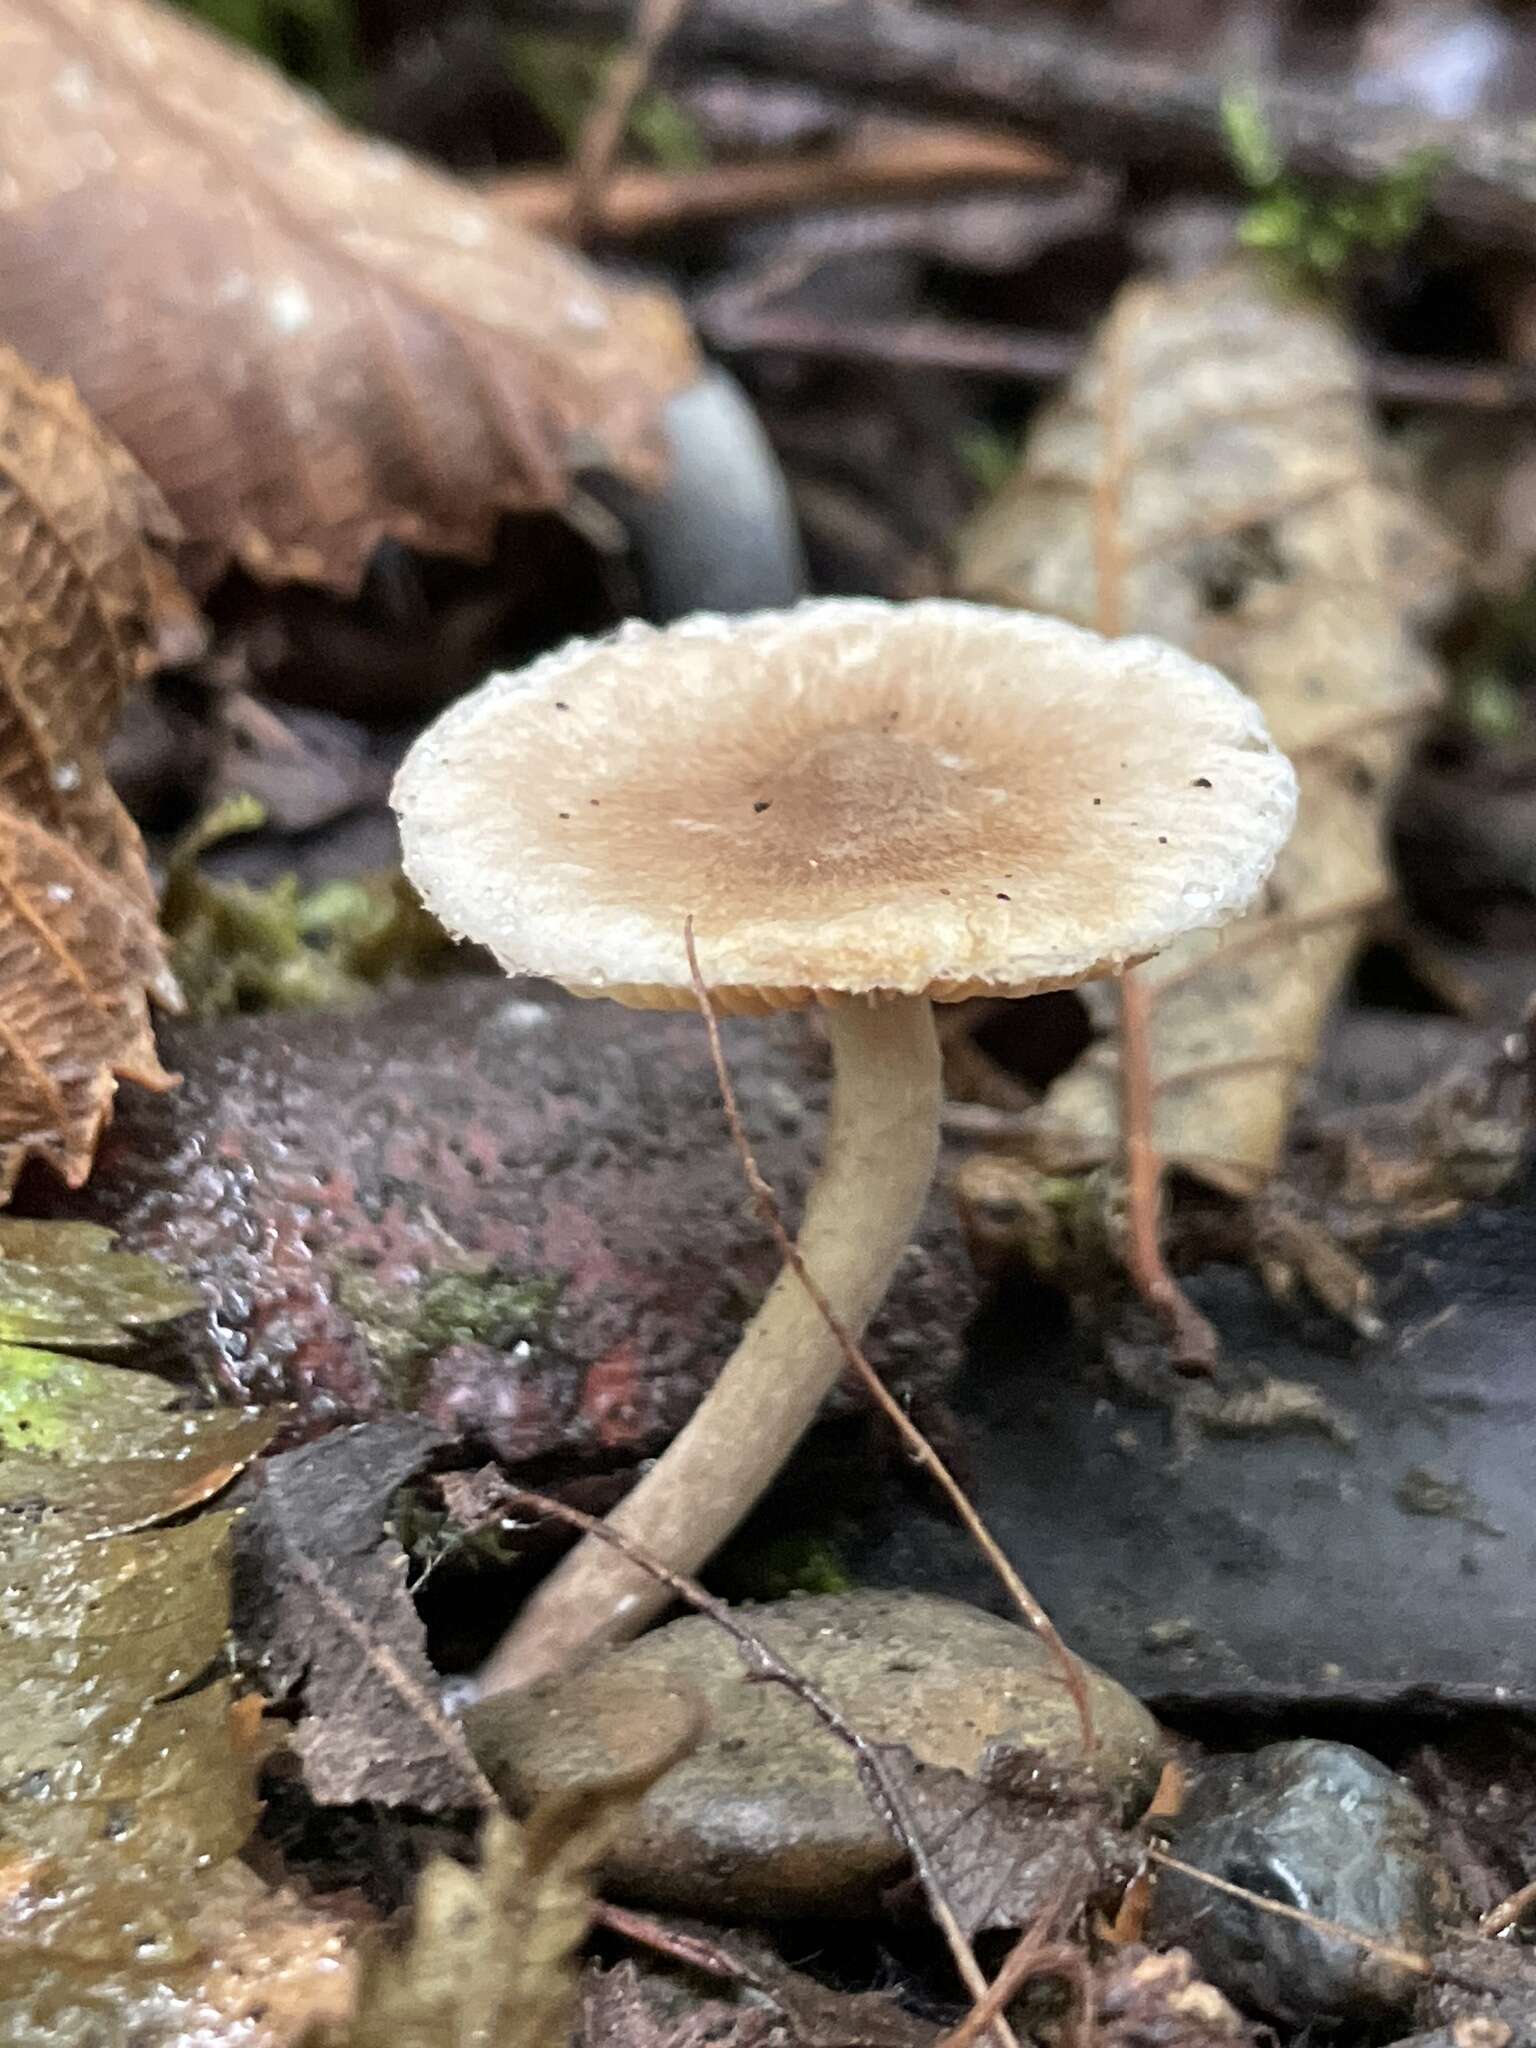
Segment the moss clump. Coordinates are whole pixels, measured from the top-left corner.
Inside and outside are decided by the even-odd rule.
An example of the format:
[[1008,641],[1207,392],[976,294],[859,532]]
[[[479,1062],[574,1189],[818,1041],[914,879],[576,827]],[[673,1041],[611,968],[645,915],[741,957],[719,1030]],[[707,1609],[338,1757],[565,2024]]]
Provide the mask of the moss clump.
[[544,1341],[563,1286],[558,1276],[520,1276],[497,1264],[478,1269],[460,1268],[433,1274],[415,1286],[391,1285],[360,1269],[344,1269],[337,1275],[338,1299],[359,1328],[394,1397],[403,1406],[412,1406],[419,1393],[423,1367],[454,1344],[477,1343],[509,1353]]
[[834,1526],[788,1531],[759,1537],[751,1528],[716,1560],[706,1578],[710,1588],[731,1602],[783,1599],[793,1594],[845,1593],[855,1586]]
[[185,836],[171,855],[160,916],[172,944],[172,963],[192,1014],[201,1018],[272,1010],[353,1008],[393,977],[419,978],[447,960],[451,944],[400,873],[381,873],[334,882],[306,893],[292,875],[263,888],[212,879],[199,866],[203,854],[223,839],[258,828],[266,815],[255,798],[237,797],[213,811]]
[[1242,243],[1274,258],[1302,284],[1330,286],[1363,254],[1389,254],[1402,248],[1422,225],[1435,177],[1444,162],[1441,151],[1418,150],[1368,184],[1331,185],[1300,179],[1288,172],[1270,133],[1259,98],[1252,90],[1230,93],[1223,102],[1222,117],[1229,151],[1240,178],[1254,196],[1239,230]]

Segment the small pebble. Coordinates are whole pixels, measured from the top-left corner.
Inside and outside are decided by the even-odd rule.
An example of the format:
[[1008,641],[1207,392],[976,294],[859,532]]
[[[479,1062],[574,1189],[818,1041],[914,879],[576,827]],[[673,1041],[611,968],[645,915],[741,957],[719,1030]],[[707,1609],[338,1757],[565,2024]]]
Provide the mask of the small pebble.
[[[637,1901],[721,1915],[860,1915],[878,1910],[882,1890],[905,1871],[905,1855],[860,1786],[851,1752],[785,1686],[752,1678],[730,1638],[705,1616],[676,1621],[573,1676],[485,1702],[466,1717],[465,1730],[483,1766],[513,1809],[521,1812],[549,1794],[611,1779],[654,1749],[654,1727],[680,1688],[701,1694],[709,1717],[703,1741],[649,1792],[606,1870],[612,1890]],[[1077,1712],[1049,1651],[1024,1627],[954,1601],[917,1594],[864,1591],[765,1603],[743,1611],[753,1628],[872,1741],[906,1744],[922,1762],[970,1771],[991,1741],[1037,1749],[1065,1767],[1082,1757]],[[1141,1704],[1104,1674],[1088,1670],[1089,1695],[1098,1742],[1093,1765],[1115,1807],[1128,1817],[1143,1810],[1158,1781],[1163,1747],[1156,1724]]]
[[[1238,1885],[1416,1954],[1432,1950],[1456,1907],[1453,1880],[1435,1845],[1431,1816],[1413,1791],[1383,1765],[1357,1748],[1330,1742],[1300,1739],[1216,1760],[1202,1772],[1179,1820],[1172,1847],[1180,1859]],[[1240,2004],[1283,2024],[1349,2020],[1378,2023],[1409,2011],[1423,1980],[1361,1947],[1249,1905],[1170,1871],[1159,1877],[1152,1919],[1152,1939],[1188,1948],[1206,1977]]]

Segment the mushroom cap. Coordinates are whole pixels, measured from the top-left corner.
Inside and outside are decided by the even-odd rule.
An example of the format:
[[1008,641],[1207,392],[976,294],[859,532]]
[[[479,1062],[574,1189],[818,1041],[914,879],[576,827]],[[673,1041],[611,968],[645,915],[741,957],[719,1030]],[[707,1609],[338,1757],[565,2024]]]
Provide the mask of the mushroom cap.
[[441,716],[415,743],[394,786],[407,868],[429,905],[452,930],[490,947],[506,967],[644,1008],[693,1005],[684,923],[691,916],[702,975],[722,1009],[756,1010],[886,991],[948,1000],[1065,987],[1145,958],[1189,930],[1227,922],[1255,897],[1293,823],[1296,781],[1252,703],[1212,668],[1151,638],[1108,639],[1050,617],[962,602],[826,599],[747,616],[696,615],[660,629],[633,622],[602,639],[573,642],[516,673],[496,675]]

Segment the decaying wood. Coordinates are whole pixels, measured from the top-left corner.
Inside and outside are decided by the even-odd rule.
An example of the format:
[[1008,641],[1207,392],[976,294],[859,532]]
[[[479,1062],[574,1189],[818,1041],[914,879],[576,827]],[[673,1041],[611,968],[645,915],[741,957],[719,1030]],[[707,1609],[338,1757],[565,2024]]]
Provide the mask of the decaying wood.
[[[1276,1167],[1296,1078],[1311,1063],[1323,1019],[1370,915],[1388,894],[1383,820],[1412,735],[1438,696],[1437,673],[1413,635],[1416,606],[1452,556],[1422,515],[1380,480],[1381,451],[1349,345],[1329,315],[1284,296],[1255,269],[1236,265],[1187,285],[1132,287],[1111,319],[1124,382],[1123,485],[1118,504],[1122,628],[1151,632],[1213,662],[1259,701],[1277,743],[1296,760],[1302,791],[1299,825],[1257,910],[1224,932],[1192,935],[1142,970],[1150,997],[1157,1150],[1222,1189],[1254,1192]],[[1043,609],[1092,624],[1098,620],[1107,375],[1101,347],[1037,423],[1016,478],[976,521],[961,542],[959,582],[968,595]],[[1120,1141],[1116,1039],[1099,1040],[1048,1093],[1040,1122],[1041,1156],[1113,1157]]]
[[84,1179],[120,1077],[154,1088],[170,1085],[156,1055],[145,998],[176,999],[139,836],[105,779],[100,753],[124,693],[150,664],[172,590],[164,554],[176,530],[165,504],[122,447],[99,429],[70,385],[40,379],[19,357],[0,349],[0,1204],[29,1155],[47,1159],[72,1186]]
[[0,193],[0,331],[42,371],[67,374],[164,492],[187,532],[184,573],[205,586],[232,556],[255,575],[353,589],[381,536],[447,554],[483,552],[503,511],[561,505],[574,469],[604,465],[643,486],[663,475],[660,406],[697,371],[682,319],[662,296],[610,290],[573,255],[526,233],[478,194],[383,143],[349,133],[275,72],[153,0],[4,0],[0,7],[0,113],[7,139]]
[[[678,54],[786,75],[894,106],[1003,123],[1080,157],[1167,170],[1171,161],[1203,173],[1232,174],[1223,110],[1230,80],[1152,56],[1115,51],[1082,30],[1056,26],[1023,29],[990,25],[901,0],[694,0],[673,42]],[[1536,225],[1536,132],[1521,117],[1436,120],[1410,107],[1372,103],[1320,86],[1270,82],[1256,88],[1256,104],[1279,157],[1302,177],[1369,183],[1425,155],[1437,163],[1426,210],[1443,225],[1471,240],[1525,248]],[[621,31],[628,0],[525,0],[519,13],[556,29]]]

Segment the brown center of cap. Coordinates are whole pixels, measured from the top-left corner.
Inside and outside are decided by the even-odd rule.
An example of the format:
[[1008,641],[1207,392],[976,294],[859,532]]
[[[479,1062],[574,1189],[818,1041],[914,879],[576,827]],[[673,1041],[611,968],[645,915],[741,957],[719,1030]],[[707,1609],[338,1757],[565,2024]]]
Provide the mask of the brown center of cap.
[[753,810],[762,817],[765,836],[792,835],[804,848],[829,864],[858,859],[864,852],[887,844],[892,827],[911,832],[939,820],[954,804],[956,777],[943,767],[928,746],[854,728],[820,738],[766,778]]

